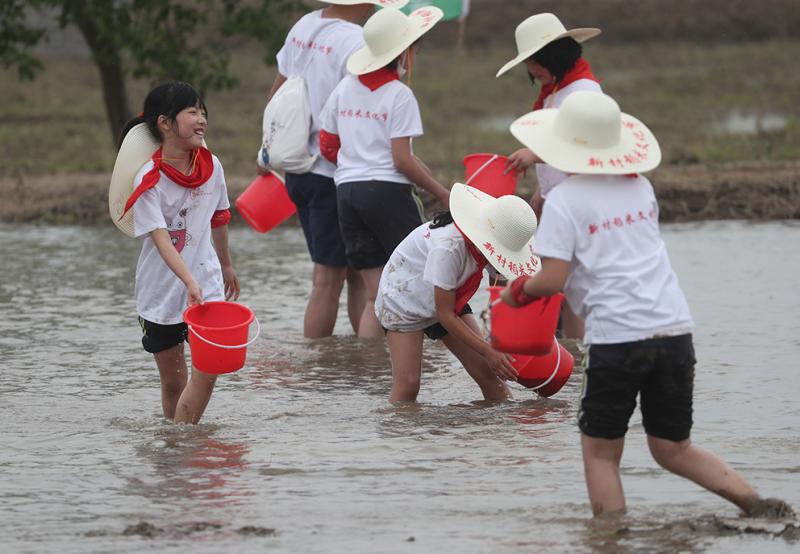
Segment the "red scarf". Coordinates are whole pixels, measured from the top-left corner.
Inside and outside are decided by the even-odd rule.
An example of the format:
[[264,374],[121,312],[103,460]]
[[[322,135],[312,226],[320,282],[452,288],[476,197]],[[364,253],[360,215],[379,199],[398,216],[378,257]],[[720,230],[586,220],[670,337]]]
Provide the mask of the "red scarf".
[[465,306],[479,288],[483,275],[483,271],[488,263],[486,259],[472,242],[467,237],[456,224],[456,227],[463,236],[467,250],[472,256],[478,266],[476,271],[470,275],[464,283],[456,289],[455,311],[456,315],[460,315]]
[[580,57],[575,64],[564,76],[560,82],[548,84],[542,86],[538,97],[533,107],[533,111],[543,109],[545,99],[557,90],[563,88],[580,79],[589,79],[599,83],[599,79],[594,76],[588,62]]
[[395,80],[399,80],[399,75],[397,71],[385,67],[375,71],[358,76],[359,81],[372,91],[376,90],[385,84]]
[[213,160],[210,151],[204,147],[194,150],[191,155],[194,162],[194,167],[191,175],[186,175],[162,160],[162,149],[161,147],[152,155],[153,168],[144,175],[140,184],[134,191],[126,203],[121,219],[144,192],[156,186],[159,180],[161,172],[178,185],[188,188],[196,188],[206,183],[213,174]]

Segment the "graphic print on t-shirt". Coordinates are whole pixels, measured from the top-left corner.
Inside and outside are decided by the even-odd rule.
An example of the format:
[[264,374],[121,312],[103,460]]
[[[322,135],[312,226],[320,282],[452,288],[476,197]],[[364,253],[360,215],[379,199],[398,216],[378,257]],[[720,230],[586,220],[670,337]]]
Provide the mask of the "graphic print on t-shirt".
[[191,237],[186,230],[186,217],[188,210],[186,208],[179,211],[178,217],[175,221],[167,223],[167,228],[173,245],[179,253],[183,250],[187,243],[191,241]]

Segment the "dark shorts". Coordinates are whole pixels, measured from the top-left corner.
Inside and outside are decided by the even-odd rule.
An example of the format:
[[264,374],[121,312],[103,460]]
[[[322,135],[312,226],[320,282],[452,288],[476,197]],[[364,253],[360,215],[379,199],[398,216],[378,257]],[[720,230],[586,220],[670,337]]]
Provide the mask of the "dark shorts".
[[312,261],[322,265],[337,267],[347,266],[344,244],[339,227],[336,186],[332,178],[312,173],[300,174],[287,173],[285,181],[288,194],[297,207],[297,211]]
[[155,354],[173,347],[187,340],[188,329],[186,323],[164,325],[151,322],[139,317],[138,320],[143,332],[142,343],[145,351]]
[[622,438],[627,431],[629,420],[636,406],[636,398],[639,393],[644,427],[647,435],[678,442],[689,438],[692,425],[692,404],[695,358],[691,333],[680,336],[650,339],[626,343],[603,345],[592,345],[589,350],[589,360],[584,377],[583,392],[578,418],[580,430],[590,437],[612,439]]
[[344,241],[347,261],[350,266],[359,269],[373,269],[385,265],[395,248],[410,232],[423,223],[422,205],[412,185],[403,183],[375,181],[341,183],[338,187],[337,192],[340,227]]
[[[432,340],[438,340],[444,338],[448,333],[447,329],[440,323],[438,322],[424,329],[424,332],[427,337]],[[469,304],[466,304],[458,316],[462,316],[473,313],[473,311]]]

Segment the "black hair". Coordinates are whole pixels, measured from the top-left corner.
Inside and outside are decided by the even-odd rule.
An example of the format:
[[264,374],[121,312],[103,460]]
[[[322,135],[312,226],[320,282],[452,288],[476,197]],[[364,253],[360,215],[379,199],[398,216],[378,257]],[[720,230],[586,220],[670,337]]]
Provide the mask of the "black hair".
[[[582,45],[570,37],[565,37],[549,43],[528,58],[544,67],[554,76],[556,83],[560,82],[569,70],[573,68],[582,55]],[[532,84],[535,79],[531,76]]]
[[126,124],[121,134],[119,141],[120,145],[131,128],[140,123],[144,122],[155,140],[162,142],[163,138],[157,124],[159,116],[163,115],[172,122],[183,109],[199,106],[207,116],[207,108],[200,94],[189,83],[177,82],[168,82],[157,86],[150,91],[145,99],[142,112]]
[[433,219],[429,226],[429,229],[434,229],[444,227],[455,222],[450,211],[445,211],[439,212],[435,214]]

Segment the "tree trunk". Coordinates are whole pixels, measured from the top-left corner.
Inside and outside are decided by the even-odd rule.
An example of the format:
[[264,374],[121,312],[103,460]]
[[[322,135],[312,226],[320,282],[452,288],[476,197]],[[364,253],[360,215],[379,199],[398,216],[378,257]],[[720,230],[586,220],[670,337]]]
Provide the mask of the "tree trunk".
[[132,117],[127,91],[123,66],[119,47],[113,39],[120,35],[113,29],[99,29],[98,25],[105,23],[110,25],[113,20],[113,3],[108,2],[105,9],[110,10],[104,17],[97,17],[97,14],[86,14],[86,3],[78,1],[69,3],[70,15],[82,34],[92,54],[93,59],[99,71],[103,90],[104,102],[112,136],[113,143],[117,146],[122,131],[125,125]]

